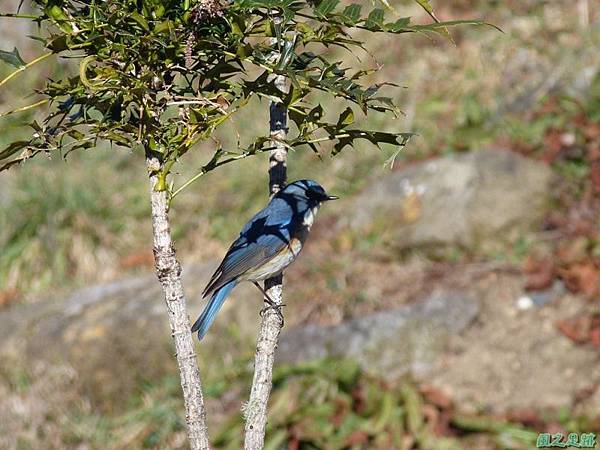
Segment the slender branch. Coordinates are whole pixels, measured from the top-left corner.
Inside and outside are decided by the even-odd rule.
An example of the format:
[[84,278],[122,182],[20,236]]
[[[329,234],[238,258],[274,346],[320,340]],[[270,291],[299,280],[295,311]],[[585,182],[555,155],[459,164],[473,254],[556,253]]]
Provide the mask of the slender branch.
[[30,67],[40,62],[53,55],[53,53],[46,53],[35,59],[25,65],[20,67],[14,71],[6,77],[0,81],[0,87],[2,86],[13,78],[18,74],[24,71]]
[[35,20],[39,19],[39,16],[35,15],[18,14],[8,13],[0,13],[0,18],[6,18],[27,19],[31,19]]
[[[267,407],[272,385],[272,376],[275,352],[283,322],[274,308],[268,308],[263,316],[256,347],[254,376],[249,400],[244,411],[246,420],[244,450],[263,450],[267,421]],[[287,147],[284,143],[287,132],[287,112],[284,105],[280,103],[270,102],[270,132],[274,149],[270,151],[269,166],[269,184],[270,194],[274,195],[285,185],[287,177]],[[278,305],[283,305],[283,277],[279,276],[265,280],[265,289],[268,297]],[[282,92],[286,92],[286,78],[280,75],[272,75],[275,86]],[[273,56],[278,57],[276,51]]]
[[154,254],[157,275],[165,294],[170,326],[175,347],[186,411],[186,419],[190,449],[195,450],[210,450],[203,397],[198,366],[194,349],[186,303],[181,278],[181,267],[177,259],[171,236],[168,214],[168,200],[166,191],[157,191],[155,187],[158,181],[157,173],[161,168],[159,162],[154,158],[148,158],[147,163],[150,173],[152,218],[154,242]]
[[37,107],[47,103],[49,102],[49,99],[44,99],[32,104],[14,109],[6,112],[0,113],[0,118],[13,114],[26,111]]

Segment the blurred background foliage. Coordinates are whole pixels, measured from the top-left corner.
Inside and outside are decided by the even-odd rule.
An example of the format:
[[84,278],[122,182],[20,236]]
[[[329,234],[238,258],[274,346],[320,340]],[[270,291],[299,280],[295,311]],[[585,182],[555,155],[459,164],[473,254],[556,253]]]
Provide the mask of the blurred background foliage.
[[[584,144],[595,139],[594,121],[599,113],[598,86],[581,100],[573,91],[557,89],[560,79],[570,78],[574,87],[587,75],[581,71],[598,36],[595,27],[581,28],[577,13],[564,13],[557,2],[481,2],[437,6],[444,18],[482,17],[499,25],[505,33],[483,28],[453,30],[455,45],[420,35],[403,38],[404,45],[390,48],[384,36],[373,36],[367,44],[366,63],[383,66],[368,81],[391,80],[409,89],[398,89],[395,99],[405,114],[399,119],[384,115],[371,116],[360,126],[390,130],[411,130],[419,135],[397,158],[397,169],[407,162],[476,149],[492,144],[504,144],[537,159],[551,160],[557,170],[572,182],[568,192],[581,196],[589,173]],[[149,230],[149,220],[143,216],[145,176],[134,170],[142,156],[116,148],[72,156],[71,162],[78,170],[72,170],[61,160],[30,162],[28,166],[35,174],[45,174],[35,181],[9,173],[2,175],[3,191],[27,191],[29,195],[3,196],[0,237],[7,254],[0,263],[0,279],[6,290],[35,295],[47,288],[65,286],[65,282],[89,282],[89,259],[99,258],[93,279],[110,279],[117,266],[133,254],[144,251],[144,234],[120,232],[116,243],[113,230]],[[178,244],[189,258],[212,258],[215,252],[196,252],[195,239],[207,237],[216,246],[229,240],[242,222],[215,212],[234,212],[240,219],[248,216],[261,205],[262,179],[252,176],[262,161],[246,161],[243,169],[226,167],[221,175],[208,174],[198,192],[183,192],[173,211]],[[338,161],[321,160],[309,152],[299,151],[290,153],[290,179],[302,177],[310,169],[311,176],[343,195],[354,194],[384,171],[383,165],[395,149],[383,149],[383,154],[359,143],[357,151]],[[75,246],[71,240],[56,239],[56,248],[32,242],[38,231],[53,227],[48,213],[58,211],[42,206],[41,197],[56,196],[51,203],[62,209],[59,220],[76,235],[83,221],[108,230],[93,232],[93,253],[87,245]],[[28,71],[1,93],[5,112],[21,105],[39,76],[63,77],[69,61],[55,60]],[[225,147],[234,145],[244,129],[265,130],[267,113],[264,104],[253,105],[215,138]],[[18,125],[35,118],[33,111],[3,119],[2,147],[25,133]],[[571,139],[584,150],[579,157],[558,158],[548,153],[546,143],[553,138],[556,155],[562,147],[556,136]],[[210,146],[196,151],[178,170],[184,180],[208,159]],[[123,179],[95,172],[117,153],[112,166],[129,175]],[[10,25],[4,31],[11,43],[20,43],[18,21],[6,21]],[[44,209],[21,216],[24,201],[39,205]],[[404,14],[424,15],[405,1],[398,9]],[[20,51],[30,60],[40,49],[33,45]],[[121,214],[118,205],[134,205],[133,214]],[[550,69],[551,77],[542,79],[534,73]],[[13,70],[5,64],[0,67],[0,77]],[[578,127],[582,119],[591,125],[585,129]],[[148,259],[139,254],[140,262],[148,264]],[[21,219],[32,223],[24,228]],[[548,39],[536,39],[542,33]],[[248,195],[237,195],[242,189]],[[116,207],[105,207],[111,201]],[[44,272],[55,274],[51,279]]]
[[[597,191],[600,186],[600,78],[597,70],[600,35],[597,2],[459,0],[451,2],[432,2],[440,19],[483,18],[504,30],[461,28],[452,31],[454,43],[421,35],[408,36],[392,46],[386,36],[373,36],[366,45],[365,64],[380,64],[383,69],[371,76],[371,82],[392,81],[407,88],[396,91],[396,100],[405,114],[398,119],[378,115],[361,124],[366,128],[413,131],[418,134],[396,159],[393,172],[441,156],[500,146],[550,166],[560,181],[552,190],[552,210],[543,226],[560,238],[542,241],[522,235],[515,245],[499,246],[493,250],[452,248],[441,257],[419,250],[397,251],[378,233],[365,237],[349,230],[333,237],[323,230],[347,213],[347,204],[322,211],[315,237],[326,235],[331,240],[310,250],[310,265],[301,263],[291,272],[288,304],[318,297],[317,306],[293,322],[334,323],[387,305],[372,300],[363,280],[387,286],[390,264],[439,263],[459,268],[468,263],[511,263],[534,289],[561,279],[571,292],[594,301],[598,294],[600,246]],[[146,272],[152,265],[146,173],[140,171],[143,155],[116,148],[70,155],[68,163],[59,158],[30,160],[25,169],[0,174],[0,306],[35,304],[52,295],[95,282]],[[567,408],[552,415],[534,414],[513,417],[484,414],[464,416],[444,394],[409,381],[393,387],[375,375],[365,374],[351,362],[322,361],[308,366],[279,367],[273,394],[267,449],[444,448],[510,449],[533,448],[537,432],[550,430],[591,431],[600,429],[597,418],[580,416]],[[18,448],[64,448],[185,448],[178,379],[166,378],[141,385],[122,414],[104,415],[81,399],[72,399],[69,410],[31,415],[35,432],[24,432]],[[202,181],[180,195],[172,208],[175,239],[185,265],[218,259],[246,219],[264,204],[266,196],[266,158],[260,156],[206,175]],[[290,152],[289,179],[312,177],[336,194],[349,199],[391,170],[383,165],[394,152],[360,146],[336,161],[304,151]],[[239,448],[242,425],[239,403],[245,396],[249,378],[249,354],[214,370],[204,367],[216,448]],[[68,61],[52,60],[40,65],[0,92],[1,112],[23,105],[24,94],[43,76],[71,71]],[[216,138],[225,146],[237,143],[237,134],[244,130],[267,132],[266,103],[255,103]],[[14,21],[0,32],[3,39],[18,46],[25,61],[39,55],[40,47],[21,48],[23,26]],[[17,125],[36,116],[33,112],[4,119],[0,147],[24,134]],[[595,342],[594,325],[582,336],[583,322],[563,321],[559,331],[577,342]],[[208,145],[189,155],[186,164],[176,168],[185,180],[211,156]],[[13,394],[39,393],[38,380],[17,373],[11,386]],[[406,0],[392,5],[402,14],[425,20],[425,14]],[[308,274],[312,281],[308,287],[299,281]],[[0,64],[0,79],[11,70]],[[69,373],[57,376],[68,385]]]

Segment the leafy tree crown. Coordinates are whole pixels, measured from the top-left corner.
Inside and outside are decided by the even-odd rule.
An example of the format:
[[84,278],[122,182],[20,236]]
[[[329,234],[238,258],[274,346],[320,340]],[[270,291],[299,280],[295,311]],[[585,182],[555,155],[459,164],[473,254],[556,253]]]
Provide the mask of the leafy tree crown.
[[[208,138],[255,97],[265,98],[286,109],[295,127],[283,143],[290,148],[305,146],[317,151],[319,144],[330,141],[333,156],[362,138],[375,145],[390,144],[402,147],[411,135],[361,129],[354,121],[355,112],[397,112],[392,99],[379,93],[386,83],[370,85],[364,79],[376,69],[351,70],[333,58],[330,48],[340,47],[351,52],[364,46],[356,36],[359,31],[396,34],[420,32],[435,32],[447,35],[447,26],[463,23],[482,23],[478,21],[438,22],[427,0],[415,0],[433,17],[434,23],[415,26],[408,17],[386,21],[387,2],[377,5],[345,4],[335,0],[33,0],[34,14],[27,16],[40,24],[39,39],[50,54],[78,59],[79,72],[60,80],[49,79],[39,91],[43,99],[32,106],[48,103],[44,118],[29,125],[35,130],[32,139],[15,142],[0,152],[0,171],[40,153],[59,152],[64,155],[76,150],[91,148],[101,141],[140,150],[156,158],[159,163],[154,169],[159,177],[157,189],[167,189],[166,178],[175,162],[199,142]],[[258,136],[247,146],[233,150],[216,149],[209,162],[201,168],[198,176],[217,167],[270,149],[270,136]],[[340,100],[345,107],[337,120],[329,122],[325,119],[324,109],[315,93],[322,93]],[[0,52],[0,59],[21,69],[27,66],[16,50]],[[274,79],[277,75],[285,77],[289,87],[284,91],[277,89]]]

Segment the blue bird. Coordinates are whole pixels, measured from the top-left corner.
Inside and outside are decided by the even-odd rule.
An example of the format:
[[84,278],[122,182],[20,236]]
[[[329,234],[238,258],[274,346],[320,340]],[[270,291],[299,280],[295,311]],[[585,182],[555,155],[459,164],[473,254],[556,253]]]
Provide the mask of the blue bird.
[[265,300],[274,308],[273,302],[257,282],[278,275],[297,258],[308,235],[316,214],[322,202],[339,198],[328,194],[317,182],[310,180],[299,180],[289,184],[275,195],[267,206],[253,217],[242,229],[239,236],[233,243],[203,292],[203,298],[210,295],[210,300],[192,327],[192,332],[197,332],[200,340],[204,337],[223,303],[234,287],[241,281],[251,281],[265,296]]

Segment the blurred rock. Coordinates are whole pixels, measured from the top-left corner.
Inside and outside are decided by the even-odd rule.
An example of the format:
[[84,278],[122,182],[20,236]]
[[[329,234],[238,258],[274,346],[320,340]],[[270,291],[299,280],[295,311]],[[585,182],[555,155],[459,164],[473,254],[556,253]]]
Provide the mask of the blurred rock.
[[476,316],[479,308],[477,301],[461,292],[437,292],[417,303],[355,319],[335,326],[322,327],[314,325],[293,329],[283,334],[278,349],[277,362],[298,363],[328,357],[352,358],[358,361],[364,369],[391,379],[410,373],[414,375],[422,375],[428,371],[444,349],[448,337],[465,329]]
[[548,197],[552,178],[551,170],[545,165],[507,151],[495,150],[483,150],[474,152],[453,155],[421,163],[391,174],[364,191],[356,201],[360,208],[352,208],[351,226],[366,232],[382,233],[390,237],[391,242],[401,249],[416,247],[430,248],[456,245],[467,248],[490,245],[497,246],[499,241],[512,241],[529,231],[539,223],[549,205]]
[[[154,379],[177,371],[162,291],[155,275],[149,274],[108,284],[102,284],[78,291],[66,298],[53,298],[30,305],[17,306],[0,313],[0,357],[4,363],[0,373],[0,381],[24,374],[31,376],[33,367],[40,364],[50,367],[64,366],[72,369],[79,384],[78,389],[97,406],[107,410],[117,407],[133,394],[138,392],[141,381]],[[260,294],[252,292],[252,286],[243,284],[234,290],[205,340],[197,346],[200,359],[206,354],[219,355],[220,348],[226,348],[230,356],[237,341],[253,342],[259,323]],[[184,282],[192,321],[199,314],[205,302],[201,297],[201,292],[215,267],[215,262],[184,271]],[[255,321],[246,320],[251,315],[257,316]]]
[[599,352],[591,344],[579,345],[560,333],[556,326],[558,319],[589,314],[593,307],[582,298],[564,294],[550,303],[525,310],[519,309],[515,298],[522,294],[523,280],[516,276],[508,275],[490,276],[476,283],[476,295],[481,299],[479,316],[463,333],[450,335],[446,350],[436,362],[436,367],[425,376],[424,381],[449,395],[460,410],[466,413],[486,412],[499,414],[527,409],[556,412],[562,409],[571,410],[576,407],[577,411],[595,418],[600,408],[600,395],[592,395],[600,384],[600,373],[596,370]]

